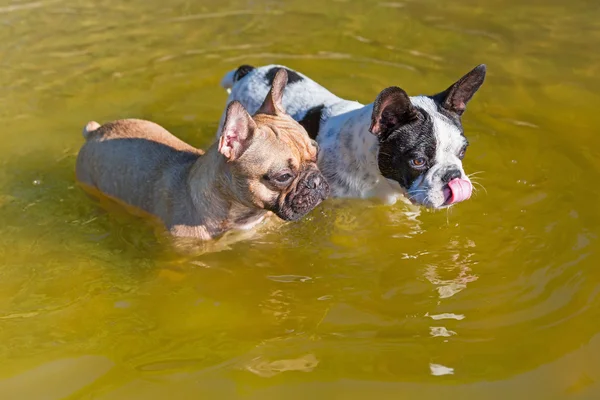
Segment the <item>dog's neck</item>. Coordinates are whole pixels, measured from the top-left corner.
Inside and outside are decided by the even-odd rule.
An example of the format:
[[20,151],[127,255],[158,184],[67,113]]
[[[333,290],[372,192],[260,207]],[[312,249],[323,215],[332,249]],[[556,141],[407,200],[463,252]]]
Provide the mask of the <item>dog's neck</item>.
[[212,239],[231,229],[248,229],[260,222],[267,213],[267,211],[242,203],[231,190],[232,171],[230,167],[223,156],[219,153],[216,144],[208,149],[206,153],[195,162],[189,171],[186,182],[192,204],[192,211],[195,215],[190,216],[191,220],[195,222],[194,226],[183,226],[179,229],[192,229],[204,239]]

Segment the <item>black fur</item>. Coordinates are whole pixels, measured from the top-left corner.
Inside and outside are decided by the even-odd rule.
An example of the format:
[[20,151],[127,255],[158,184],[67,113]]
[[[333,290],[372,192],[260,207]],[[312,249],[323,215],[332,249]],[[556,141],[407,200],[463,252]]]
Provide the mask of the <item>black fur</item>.
[[459,118],[464,113],[467,104],[482,85],[485,79],[487,69],[485,65],[481,64],[472,70],[444,91],[432,97],[442,110]]
[[[287,72],[288,76],[288,80],[287,84],[290,85],[303,80],[303,78],[296,72],[286,68],[284,68]],[[269,87],[272,86],[273,81],[277,72],[280,68],[281,67],[272,67],[265,75],[265,79]]]
[[324,108],[324,105],[320,105],[312,108],[308,110],[302,120],[298,121],[305,129],[311,139],[316,140],[320,127],[322,112]]
[[234,74],[233,81],[236,82],[240,80],[244,77],[249,73],[255,69],[255,67],[248,65],[241,65],[236,71]]
[[379,94],[374,102],[370,132],[380,137],[397,125],[407,123],[416,118],[416,110],[412,105],[409,97],[403,89],[396,87],[388,87]]
[[[379,143],[378,165],[380,171],[384,177],[397,181],[403,188],[409,188],[418,177],[423,174],[435,163],[436,141],[431,116],[419,107],[415,107],[416,118],[409,122],[385,130],[381,132]],[[410,164],[410,160],[423,157],[428,161],[423,169],[413,168]]]

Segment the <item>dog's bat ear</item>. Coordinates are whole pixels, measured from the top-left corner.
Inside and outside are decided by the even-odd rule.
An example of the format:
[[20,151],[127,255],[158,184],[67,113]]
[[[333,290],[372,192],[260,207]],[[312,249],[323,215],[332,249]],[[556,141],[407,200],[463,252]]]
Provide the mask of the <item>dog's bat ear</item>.
[[254,133],[257,127],[255,122],[239,101],[233,101],[227,107],[225,120],[219,140],[218,145],[218,151],[226,157],[230,161],[238,159],[248,147]]
[[272,83],[272,86],[263,103],[257,112],[258,113],[273,115],[285,114],[285,110],[282,103],[283,93],[288,81],[288,75],[285,68],[280,68],[276,73]]
[[397,87],[388,87],[381,92],[377,97],[373,106],[372,119],[369,131],[378,137],[387,133],[393,128],[402,124],[407,123],[417,118],[417,113],[408,96],[405,91]]
[[446,90],[434,96],[433,97],[435,101],[443,107],[443,108],[460,116],[464,113],[467,104],[483,83],[485,78],[487,69],[485,64],[481,64],[465,75]]

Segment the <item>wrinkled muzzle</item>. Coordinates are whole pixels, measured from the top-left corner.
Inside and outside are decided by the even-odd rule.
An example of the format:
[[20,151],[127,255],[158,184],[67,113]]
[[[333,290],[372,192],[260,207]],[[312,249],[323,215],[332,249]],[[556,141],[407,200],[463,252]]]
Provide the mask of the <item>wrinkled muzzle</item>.
[[299,219],[308,213],[329,196],[329,186],[325,178],[318,169],[310,169],[299,178],[294,189],[289,192],[279,203],[275,210],[271,210],[279,217],[287,221],[294,221]]

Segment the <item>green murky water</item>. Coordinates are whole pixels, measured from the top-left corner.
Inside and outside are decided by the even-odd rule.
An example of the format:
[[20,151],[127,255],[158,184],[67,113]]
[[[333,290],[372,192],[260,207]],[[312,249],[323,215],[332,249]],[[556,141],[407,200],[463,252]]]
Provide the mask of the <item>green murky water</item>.
[[[4,399],[334,399],[600,399],[600,313],[599,194],[600,9],[595,1],[533,1],[501,0],[448,2],[439,0],[388,2],[366,1],[231,1],[1,0],[0,5],[0,397]],[[84,123],[127,117],[153,119],[190,143],[204,147],[211,142],[227,94],[217,85],[224,73],[242,63],[263,64],[275,62],[300,70],[346,98],[369,102],[386,86],[399,85],[412,94],[440,91],[478,63],[488,63],[488,79],[465,113],[465,126],[471,145],[464,166],[488,189],[448,212],[425,212],[411,218],[405,205],[388,207],[365,201],[328,201],[303,220],[221,252],[197,256],[178,256],[161,244],[144,222],[124,214],[104,214],[74,186],[74,163]]]

